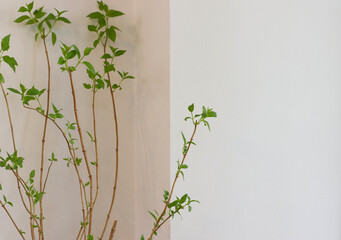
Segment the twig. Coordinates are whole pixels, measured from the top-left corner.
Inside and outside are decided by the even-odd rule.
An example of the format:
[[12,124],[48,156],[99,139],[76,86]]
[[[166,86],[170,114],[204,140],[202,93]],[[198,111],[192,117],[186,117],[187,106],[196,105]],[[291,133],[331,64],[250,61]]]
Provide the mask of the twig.
[[[105,233],[108,222],[110,218],[111,213],[115,200],[117,186],[118,178],[119,157],[118,150],[119,152],[119,141],[118,126],[118,122],[116,108],[114,95],[112,89],[112,85],[110,75],[108,71],[107,75],[109,83],[110,87],[109,85],[110,94],[112,102],[114,117],[115,126],[116,140],[116,157],[115,176],[114,185],[113,189],[113,193],[111,202],[107,216],[103,231],[99,240],[103,240],[102,239]],[[104,54],[106,54],[106,46],[108,38],[107,36],[104,46]]]
[[93,181],[90,166],[87,156],[86,151],[84,144],[82,133],[78,116],[77,107],[77,103],[76,99],[75,90],[73,82],[72,74],[73,73],[69,72],[69,77],[72,93],[74,109],[74,113],[76,121],[78,133],[79,133],[80,141],[84,158],[86,165],[87,171],[89,176],[90,190],[90,201],[89,199],[90,207],[90,216],[92,215],[93,203],[93,192],[92,194],[93,188]]
[[1,200],[0,199],[0,204],[5,211],[8,216],[19,233],[23,240],[25,240],[25,238],[22,232],[18,227],[11,215],[4,204],[3,204]]
[[111,234],[110,232],[109,240],[113,240],[114,238],[114,234],[116,230],[117,222],[117,220],[115,220],[113,225],[111,229]]
[[[177,171],[177,172],[174,180],[172,186],[167,202],[166,202],[163,210],[156,222],[152,231],[148,239],[149,240],[151,240],[153,236],[153,235],[156,231],[161,220],[166,211],[169,204],[171,200],[172,195],[174,190],[175,185],[180,173],[180,170]],[[193,142],[194,135],[195,135],[198,123],[196,121],[194,124],[194,129],[190,140],[188,146],[187,150],[184,155],[181,162],[181,164],[182,166],[184,162],[188,153]]]
[[[43,37],[42,37],[44,45],[45,52],[48,70],[48,85],[47,92],[46,115],[44,124],[42,142],[41,159],[40,174],[39,191],[43,193],[43,183],[44,163],[44,155],[45,147],[46,135],[48,119],[50,105],[50,101],[51,81],[51,69],[48,51],[47,48],[46,41],[45,30],[43,30]],[[39,202],[40,212],[40,225],[39,238],[40,239],[44,240],[44,236],[43,219],[44,219],[43,214],[43,196],[42,196]]]

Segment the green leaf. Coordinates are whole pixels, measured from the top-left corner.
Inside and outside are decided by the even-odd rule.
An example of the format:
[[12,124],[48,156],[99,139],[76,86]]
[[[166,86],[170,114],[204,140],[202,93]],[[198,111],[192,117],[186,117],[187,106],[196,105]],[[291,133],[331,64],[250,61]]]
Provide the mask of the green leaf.
[[5,195],[3,195],[4,202],[7,203],[7,199]]
[[0,183],[0,192],[2,189],[2,185]]
[[60,57],[58,61],[58,62],[59,65],[63,65],[65,63],[65,59],[62,57]]
[[22,6],[21,6],[18,11],[19,12],[27,12],[28,11],[27,8],[26,8]]
[[24,15],[19,17],[13,22],[20,23],[26,20],[30,19],[30,17],[26,15]]
[[1,42],[1,47],[3,51],[7,51],[9,49],[10,45],[9,46],[10,39],[10,35],[8,35],[4,37]]
[[53,45],[55,45],[57,38],[56,34],[53,32],[51,32],[52,42]]
[[71,59],[75,57],[77,53],[76,52],[75,50],[73,50],[69,51],[66,55],[66,59],[70,60]]
[[3,56],[4,63],[5,62],[13,69],[14,73],[16,69],[16,65],[17,67],[18,65],[16,61],[13,57],[10,57],[6,55],[7,56]]
[[2,74],[0,72],[0,81],[1,83],[5,83],[5,80]]
[[40,91],[34,87],[33,87],[27,91],[27,95],[34,95],[32,96],[36,95],[39,95],[40,93]]
[[112,25],[107,31],[107,35],[111,41],[115,42],[116,40],[116,31],[114,27]]
[[93,44],[93,45],[95,49],[99,43],[99,39],[98,39],[94,41]]
[[95,142],[93,137],[87,130],[87,133],[91,140],[91,142]]
[[88,56],[91,52],[93,49],[94,48],[88,47],[86,48],[85,48],[84,52],[84,56]]
[[91,183],[89,182],[88,182],[84,184],[85,187],[89,185]]
[[194,111],[194,104],[195,103],[191,104],[188,108],[189,111],[192,112]]
[[108,17],[116,17],[124,15],[124,13],[116,10],[109,10],[107,14]]
[[104,59],[108,59],[113,57],[109,54],[105,54],[100,58]]
[[89,84],[85,83],[83,83],[84,88],[89,89],[91,89],[93,87]]
[[140,239],[141,240],[145,240],[144,235],[142,235]]
[[188,195],[186,194],[181,197],[180,202],[181,204],[185,202],[187,198]]
[[35,177],[35,170],[33,170],[29,173],[31,174],[29,175],[31,179]]
[[102,13],[98,12],[92,12],[94,13],[90,13],[87,17],[91,18],[92,19],[100,18],[104,18],[104,15]]
[[8,88],[8,90],[14,93],[18,94],[22,95],[20,94],[22,93],[17,90],[13,88]]
[[57,19],[57,21],[61,21],[66,23],[69,24],[72,22],[68,19],[64,17],[60,17]]
[[29,12],[33,9],[34,1],[33,1],[25,6],[27,6],[27,9]]
[[157,221],[157,217],[150,211],[148,211],[151,216],[156,220],[154,221]]
[[94,74],[96,73],[94,68],[92,64],[89,62],[85,61],[81,62]]
[[117,57],[122,55],[125,54],[126,50],[119,50],[115,52],[115,56]]
[[88,25],[88,30],[91,32],[96,32],[97,31],[97,27],[94,25]]

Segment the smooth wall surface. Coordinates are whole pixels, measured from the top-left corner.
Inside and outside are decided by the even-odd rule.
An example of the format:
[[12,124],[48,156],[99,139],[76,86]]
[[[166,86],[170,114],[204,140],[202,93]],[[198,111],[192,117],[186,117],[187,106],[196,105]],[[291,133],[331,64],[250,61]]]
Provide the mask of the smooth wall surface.
[[[161,202],[163,188],[167,188],[169,183],[169,29],[169,1],[145,1],[144,5],[132,0],[124,1],[110,1],[109,5],[113,8],[124,12],[125,16],[115,19],[114,24],[122,30],[117,37],[117,47],[128,52],[117,61],[116,69],[129,72],[137,78],[124,82],[122,91],[117,92],[116,97],[118,109],[120,133],[120,170],[116,201],[109,228],[115,218],[118,222],[115,238],[127,240],[137,239],[142,233],[148,234],[152,227],[152,219],[146,211],[160,206],[156,205]],[[46,156],[54,151],[59,161],[52,167],[45,199],[46,239],[74,239],[81,220],[80,201],[77,180],[74,176],[74,168],[68,168],[62,158],[67,157],[65,150],[65,141],[50,123],[48,128]],[[9,54],[16,57],[19,63],[19,67],[15,75],[4,64],[1,69],[7,81],[6,87],[18,87],[20,80],[28,86],[34,85],[38,88],[44,88],[46,80],[45,59],[42,42],[35,43],[32,28],[13,23],[18,16],[17,10],[24,1],[6,1],[0,6],[0,38],[11,33],[11,48]],[[114,179],[114,139],[113,116],[109,91],[105,91],[97,95],[98,137],[101,163],[100,194],[95,212],[94,228],[96,235],[101,232],[111,198]],[[23,109],[17,96],[10,94],[9,99],[11,105],[15,128],[15,133],[21,154],[26,157],[25,168],[22,173],[26,177],[31,169],[39,170],[40,158],[41,126],[43,122],[40,116],[33,112]],[[72,21],[73,25],[56,25],[56,31],[60,40],[68,44],[76,43],[82,49],[93,44],[94,36],[86,30],[90,22],[85,16],[96,9],[96,1],[66,1],[35,1],[36,5],[45,5],[50,11],[54,7],[60,10],[68,9],[67,17]],[[72,102],[67,74],[60,72],[57,63],[60,53],[58,45],[53,49],[49,40],[49,46],[52,65],[52,102],[62,110],[67,119],[74,122]],[[85,69],[81,69],[79,74],[75,74],[75,79],[78,102],[83,104],[78,109],[81,116],[81,123],[87,146],[92,150],[92,146],[84,131],[92,131],[91,108],[91,99],[82,85],[87,79]],[[0,147],[3,152],[12,150],[5,105],[0,97]],[[0,171],[0,180],[4,193],[10,201],[15,202],[18,198],[15,182],[13,176]],[[18,234],[12,226],[4,212],[0,209],[0,239],[18,239]],[[18,207],[20,211],[11,211],[25,232],[29,233],[27,216],[23,208]],[[165,240],[170,235],[167,226],[162,234]],[[99,68],[101,64],[93,57],[88,61],[95,61],[95,66]],[[97,58],[103,53],[99,50],[94,53]],[[89,152],[89,158],[94,159],[93,153]],[[159,143],[155,148],[155,141]]]
[[199,130],[195,141],[197,145],[190,154],[184,183],[179,184],[178,195],[188,192],[193,199],[201,200],[201,204],[193,207],[193,213],[183,215],[182,221],[178,218],[171,223],[171,240],[211,240],[339,240],[341,236],[341,88],[341,14],[341,2],[336,0],[310,1],[263,0],[259,1],[243,0],[182,1],[171,0],[171,140],[172,178],[176,171],[176,161],[181,155],[181,129],[188,136],[192,130],[191,124],[184,124],[183,119],[187,113],[186,107],[194,101],[200,112],[200,106],[207,105],[214,107],[219,116],[217,120],[211,120],[211,132],[204,128]]

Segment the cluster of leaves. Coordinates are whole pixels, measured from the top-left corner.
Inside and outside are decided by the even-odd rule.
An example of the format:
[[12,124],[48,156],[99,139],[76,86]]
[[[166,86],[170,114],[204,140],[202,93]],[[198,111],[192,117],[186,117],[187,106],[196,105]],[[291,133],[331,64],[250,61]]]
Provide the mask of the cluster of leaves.
[[106,44],[107,39],[109,39],[113,42],[117,41],[116,40],[116,31],[120,29],[115,26],[109,26],[109,19],[112,18],[118,17],[123,15],[125,14],[121,12],[113,9],[109,9],[108,5],[104,3],[102,2],[104,1],[97,1],[99,11],[94,12],[90,13],[87,17],[91,19],[97,20],[97,24],[95,25],[88,25],[88,30],[91,32],[95,32],[97,35],[97,39],[96,39],[93,44],[95,48],[101,41],[102,45]]
[[28,106],[30,101],[34,101],[33,100],[37,102],[38,106],[36,109],[37,110],[43,114],[45,112],[40,102],[40,98],[42,94],[47,90],[45,89],[39,90],[34,87],[34,86],[29,89],[28,89],[22,84],[20,84],[20,89],[10,88],[7,89],[12,92],[21,96],[21,100],[24,105]]
[[[7,55],[3,55],[9,50],[10,46],[10,36],[12,35],[8,35],[1,39],[0,59],[0,66],[2,62],[4,62],[15,72],[18,65],[17,61],[12,57]],[[0,72],[0,83],[5,83],[5,80],[2,74]]]
[[[35,25],[37,32],[35,35],[35,39],[37,40],[39,36],[44,39],[51,33],[52,44],[55,45],[57,38],[57,36],[53,30],[54,27],[57,22],[63,22],[68,24],[71,23],[70,20],[61,15],[68,11],[59,11],[56,9],[54,9],[56,13],[49,13],[44,11],[44,7],[36,8],[38,9],[33,9],[34,5],[34,0],[32,2],[20,7],[18,11],[19,12],[24,14],[15,20],[16,23],[20,23],[25,22],[26,25]],[[46,28],[49,31],[45,31]]]
[[[4,194],[3,196],[3,202],[4,200],[3,204],[4,206],[8,205],[12,207],[13,207],[13,203],[7,200],[7,198]],[[0,191],[2,191],[2,186],[0,183]]]
[[192,120],[193,124],[199,125],[202,121],[206,127],[207,126],[210,131],[210,126],[207,120],[207,118],[213,118],[217,117],[216,111],[215,113],[212,108],[207,107],[203,106],[202,109],[202,113],[200,114],[193,114],[194,110],[194,103],[188,107],[188,109],[191,114],[191,116],[185,118],[185,122],[186,121],[190,119]]
[[25,184],[28,191],[29,196],[33,199],[35,205],[36,204],[37,204],[43,196],[44,192],[39,192],[34,186],[34,184],[35,170],[32,170],[29,175],[29,179],[28,180]]
[[[129,79],[134,79],[134,77],[130,76],[128,72],[123,72],[117,71],[120,77],[121,78],[119,82],[110,86],[108,79],[104,79],[104,75],[113,72],[117,72],[114,63],[114,59],[123,55],[127,52],[124,50],[110,46],[110,40],[113,45],[116,41],[116,37],[117,35],[116,31],[121,31],[117,27],[109,24],[110,19],[124,15],[124,13],[113,9],[109,9],[108,5],[103,3],[102,1],[97,1],[99,11],[93,12],[86,16],[92,20],[98,21],[96,25],[88,25],[88,31],[96,33],[97,37],[93,44],[94,48],[96,48],[100,42],[103,46],[105,50],[108,45],[110,49],[110,53],[105,52],[101,57],[103,60],[103,75],[101,76],[91,67],[89,67],[87,63],[89,79],[93,79],[97,76],[99,77],[92,86],[85,83],[84,86],[87,89],[104,88],[104,82],[107,82],[107,87],[111,87],[114,91],[117,89],[122,90],[121,84],[124,80]],[[90,69],[91,74],[89,74]],[[97,83],[100,82],[101,84]]]
[[18,152],[16,151],[15,150],[13,154],[11,154],[7,152],[7,156],[5,157],[0,156],[0,166],[1,168],[5,168],[7,170],[16,170],[23,167],[23,163],[24,159],[23,157],[18,156]]

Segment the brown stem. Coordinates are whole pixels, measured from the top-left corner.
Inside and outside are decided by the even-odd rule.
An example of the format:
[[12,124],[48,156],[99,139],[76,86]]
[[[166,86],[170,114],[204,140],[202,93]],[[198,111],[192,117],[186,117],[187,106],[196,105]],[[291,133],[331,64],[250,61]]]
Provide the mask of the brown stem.
[[[171,199],[174,189],[175,185],[180,173],[180,170],[177,171],[177,172],[174,180],[172,186],[167,202],[166,202],[163,210],[156,222],[152,231],[148,239],[149,240],[151,240],[154,234],[158,228],[158,226],[162,218],[166,211]],[[193,142],[194,135],[195,135],[198,123],[196,121],[194,124],[194,129],[190,140],[188,146],[187,150],[183,156],[181,163],[181,165],[183,165],[187,155]]]
[[[93,120],[94,138],[95,151],[96,161],[96,190],[95,197],[93,203],[93,209],[94,207],[98,196],[99,190],[99,164],[98,149],[97,134],[96,121],[95,102],[96,98],[95,79],[94,81],[93,86],[93,90],[92,109]],[[88,233],[89,235],[91,234],[92,226],[92,211],[90,212],[89,227]]]
[[[69,152],[74,164],[78,179],[80,188],[81,202],[83,217],[83,222],[86,222],[86,220],[84,216],[84,204],[83,197],[82,186],[84,186],[82,179],[79,172],[77,164],[75,159],[76,157],[75,152],[72,148],[64,132],[57,122],[52,119],[53,118],[48,117],[48,119],[54,123],[54,124],[59,130],[62,135],[63,136],[68,148]],[[39,111],[35,109],[24,105],[25,108],[35,111],[40,114],[44,117],[46,117],[44,114]],[[78,237],[77,238],[78,240]]]
[[50,165],[49,165],[47,173],[45,179],[43,186],[43,192],[45,192],[46,185],[50,172],[51,166],[52,168],[53,161],[51,161]]
[[69,76],[72,93],[74,109],[75,119],[76,119],[77,129],[79,134],[81,146],[88,173],[89,177],[90,189],[90,201],[89,199],[90,207],[90,216],[92,215],[93,205],[93,181],[90,166],[87,156],[86,151],[84,144],[81,128],[78,116],[77,106],[77,102],[76,98],[74,85],[73,81],[72,74],[73,73],[69,72]]
[[[159,225],[155,230],[156,233],[158,229],[172,217],[172,215],[170,215],[160,224]],[[180,208],[178,209],[173,213],[175,214],[181,210],[183,208]]]
[[[110,94],[112,102],[114,117],[115,124],[116,142],[116,157],[115,176],[114,185],[113,189],[113,193],[111,202],[107,216],[103,231],[99,240],[103,240],[102,239],[105,233],[108,222],[110,218],[111,213],[115,200],[117,185],[118,177],[119,157],[118,153],[119,145],[118,123],[117,116],[115,101],[114,95],[112,89],[112,85],[110,75],[111,74],[107,73],[108,80],[110,85],[108,89],[110,90]],[[105,55],[106,51],[107,37],[104,46],[104,53]]]
[[5,211],[8,216],[19,233],[23,240],[25,240],[25,238],[23,234],[18,227],[11,215],[4,204],[3,204],[1,200],[0,199],[0,204]]
[[[45,146],[47,127],[48,119],[50,104],[51,81],[51,69],[48,51],[46,43],[46,37],[43,31],[43,41],[45,52],[48,70],[48,81],[47,96],[46,111],[46,115],[44,124],[42,141],[41,156],[40,176],[39,187],[39,191],[43,193],[43,183],[44,163],[44,158]],[[39,217],[40,224],[39,239],[44,240],[43,213],[43,196],[42,196],[39,202],[40,214],[40,219]]]
[[[9,120],[10,127],[12,139],[13,148],[15,152],[17,151],[16,146],[14,132],[13,124],[9,105],[6,92],[5,91],[2,83],[0,81],[0,84],[3,95],[6,105],[8,118]],[[22,186],[27,194],[28,192],[25,185],[25,184],[20,181],[20,177],[18,171],[19,170],[12,170],[12,171],[16,178],[17,182],[17,186],[20,197],[24,207],[29,214],[32,215],[32,212],[30,212],[27,206],[22,193],[21,189],[21,185],[23,185]],[[22,184],[20,185],[20,182]],[[27,196],[29,197],[28,194]]]
[[110,235],[108,240],[113,240],[114,238],[114,234],[116,230],[117,222],[117,220],[115,220],[111,229]]
[[16,147],[14,133],[12,121],[11,116],[9,105],[8,101],[7,96],[2,83],[0,81],[0,84],[3,95],[6,105],[8,115],[10,126],[12,138],[12,142],[14,150],[15,151],[17,150]]

